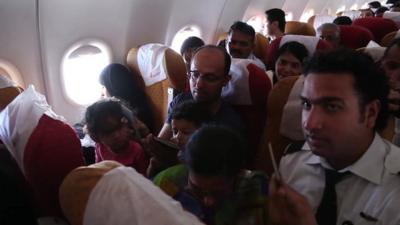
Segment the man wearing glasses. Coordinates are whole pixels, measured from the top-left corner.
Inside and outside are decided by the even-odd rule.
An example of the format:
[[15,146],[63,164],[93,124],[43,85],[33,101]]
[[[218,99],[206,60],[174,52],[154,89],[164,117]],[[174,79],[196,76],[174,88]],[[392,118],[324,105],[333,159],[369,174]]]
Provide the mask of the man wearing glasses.
[[221,90],[229,82],[230,78],[229,72],[231,63],[231,59],[228,53],[222,48],[212,45],[207,45],[198,49],[195,53],[192,59],[190,69],[188,72],[188,77],[190,85],[190,93],[183,93],[176,96],[170,104],[168,111],[168,118],[158,136],[161,138],[169,140],[172,136],[171,121],[171,114],[176,106],[187,100],[193,100],[204,105],[207,109],[208,108],[213,116],[213,121],[217,124],[229,127],[240,133],[244,133],[244,127],[239,116],[229,104],[222,101],[221,96]]

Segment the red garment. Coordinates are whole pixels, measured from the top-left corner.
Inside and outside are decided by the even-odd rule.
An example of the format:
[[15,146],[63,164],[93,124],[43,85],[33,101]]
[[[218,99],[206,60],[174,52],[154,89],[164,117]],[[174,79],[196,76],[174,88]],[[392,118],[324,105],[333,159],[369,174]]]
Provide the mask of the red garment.
[[146,171],[149,164],[149,159],[145,154],[141,146],[135,141],[131,140],[129,143],[129,151],[122,153],[118,154],[114,153],[111,149],[104,145],[100,143],[96,143],[95,154],[96,152],[96,163],[106,160],[111,160],[116,161],[126,166],[129,166],[135,168],[137,172],[141,173],[142,175],[146,175]]

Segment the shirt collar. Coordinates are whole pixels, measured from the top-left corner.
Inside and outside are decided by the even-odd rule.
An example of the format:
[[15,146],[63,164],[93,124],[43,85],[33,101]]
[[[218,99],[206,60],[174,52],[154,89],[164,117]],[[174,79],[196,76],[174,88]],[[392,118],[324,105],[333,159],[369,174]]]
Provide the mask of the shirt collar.
[[[384,164],[386,152],[386,146],[383,141],[381,137],[376,133],[373,141],[367,150],[356,162],[349,166],[339,171],[340,172],[350,171],[351,173],[369,181],[376,184],[380,184],[382,179],[382,175],[384,170]],[[318,156],[314,154],[306,160],[305,164],[316,165],[320,165],[325,168],[332,169],[324,158]],[[308,144],[306,143],[302,146],[302,150],[310,151],[311,150]]]

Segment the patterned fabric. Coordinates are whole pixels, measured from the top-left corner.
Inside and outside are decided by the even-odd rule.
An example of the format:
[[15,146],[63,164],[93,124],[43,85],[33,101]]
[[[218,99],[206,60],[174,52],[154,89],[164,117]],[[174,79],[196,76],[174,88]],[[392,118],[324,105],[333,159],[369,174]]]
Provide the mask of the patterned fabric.
[[249,225],[268,224],[267,209],[268,182],[265,175],[259,172],[243,171],[237,178],[232,195],[221,203],[217,210],[211,210],[203,207],[200,201],[190,194],[185,191],[188,177],[188,169],[183,165],[177,165],[162,172],[154,178],[154,183],[176,200],[180,202],[184,208],[194,214],[205,223],[219,225],[225,224],[238,225],[244,224]]
[[106,146],[100,143],[96,143],[95,153],[96,155],[96,163],[101,161],[108,160],[116,161],[126,166],[134,167],[140,174],[144,175],[146,174],[146,170],[149,164],[149,159],[145,154],[142,148],[138,143],[134,141],[129,141],[129,151],[118,154],[115,153]]

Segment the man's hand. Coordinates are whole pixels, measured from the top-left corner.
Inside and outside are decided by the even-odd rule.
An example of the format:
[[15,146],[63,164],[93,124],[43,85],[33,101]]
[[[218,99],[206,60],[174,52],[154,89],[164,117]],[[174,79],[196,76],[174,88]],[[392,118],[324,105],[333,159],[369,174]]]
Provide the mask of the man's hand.
[[270,217],[272,224],[277,225],[317,225],[312,209],[305,197],[300,194],[291,188],[286,184],[282,181],[276,178],[276,176],[272,176],[270,182],[269,211]]

